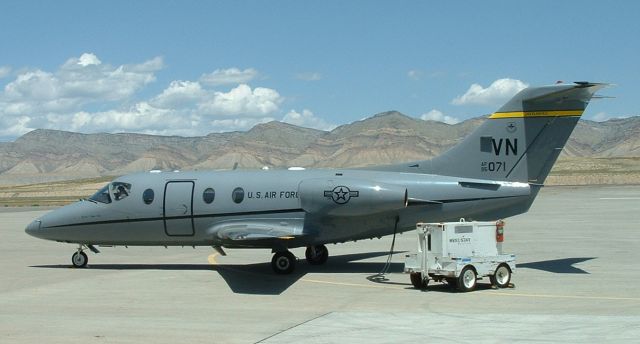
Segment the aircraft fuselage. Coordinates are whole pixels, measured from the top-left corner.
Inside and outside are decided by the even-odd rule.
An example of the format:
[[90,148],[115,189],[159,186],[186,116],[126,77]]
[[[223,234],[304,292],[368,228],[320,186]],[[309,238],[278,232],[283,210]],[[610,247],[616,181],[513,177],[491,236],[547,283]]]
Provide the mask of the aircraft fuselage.
[[[40,238],[72,243],[110,245],[223,245],[229,247],[295,247],[338,242],[383,236],[393,233],[397,223],[397,232],[413,229],[416,222],[456,220],[462,217],[481,220],[501,218],[526,211],[529,207],[532,191],[527,183],[499,182],[420,174],[383,172],[360,170],[294,170],[185,172],[139,173],[118,178],[112,183],[129,185],[126,197],[115,196],[112,189],[109,203],[84,200],[68,206],[46,215],[32,223],[26,231]],[[385,199],[384,189],[392,190],[406,190],[402,194],[398,191],[398,202]],[[312,199],[312,207],[305,205],[305,199]],[[346,209],[348,213],[340,214],[339,209]],[[302,186],[313,180],[310,187]]]

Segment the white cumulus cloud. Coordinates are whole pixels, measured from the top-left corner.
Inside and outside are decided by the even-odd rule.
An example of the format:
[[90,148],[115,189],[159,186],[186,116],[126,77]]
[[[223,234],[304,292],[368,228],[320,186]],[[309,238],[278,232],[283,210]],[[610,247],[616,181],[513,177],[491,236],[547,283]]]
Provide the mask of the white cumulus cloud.
[[428,112],[421,115],[420,118],[423,120],[429,120],[441,122],[448,124],[455,124],[461,122],[458,118],[451,116],[446,115],[442,112],[436,109],[433,109]]
[[0,79],[7,77],[11,72],[11,68],[8,66],[0,66]]
[[91,65],[99,65],[102,63],[96,55],[92,53],[83,53],[78,59],[77,64],[78,64],[84,67]]
[[135,131],[143,129],[151,129],[169,127],[173,125],[180,125],[179,121],[187,119],[170,116],[170,110],[156,108],[145,102],[140,102],[127,111],[121,111],[113,110],[102,112],[92,113],[90,119],[91,127],[99,127],[109,131],[117,130],[128,131]]
[[109,132],[137,132],[162,135],[203,135],[213,132],[236,130],[246,130],[257,124],[274,120],[273,114],[278,111],[278,104],[283,100],[275,90],[264,88],[252,89],[244,84],[232,89],[228,92],[218,92],[204,88],[196,81],[174,81],[164,90],[149,101],[142,101],[127,109],[96,112],[80,111],[71,115],[47,116],[47,121],[40,127],[86,132],[104,131]]
[[187,107],[202,101],[207,97],[207,93],[198,82],[188,81],[172,81],[169,86],[158,95],[152,99],[151,103],[156,106],[164,108],[178,108]]
[[499,105],[529,85],[517,79],[504,78],[496,80],[489,86],[485,88],[478,84],[472,84],[466,93],[453,99],[451,104],[458,105]]
[[251,87],[245,84],[241,84],[227,92],[215,92],[211,98],[199,105],[199,110],[204,114],[230,116],[234,115],[257,116],[263,116],[277,111],[283,99],[277,91],[269,88],[257,87],[252,90]]
[[243,130],[247,130],[258,124],[262,123],[266,123],[275,120],[273,117],[262,117],[260,118],[244,118],[222,119],[218,119],[212,120],[207,123],[208,128],[211,128],[210,132],[236,131]]
[[222,69],[216,69],[213,73],[203,74],[200,78],[200,82],[207,85],[215,86],[219,85],[238,84],[247,83],[254,79],[258,76],[258,71],[253,68],[249,68],[242,70],[238,68],[232,67],[234,68]]
[[321,73],[317,72],[302,72],[296,74],[294,78],[305,81],[317,81],[322,79],[323,77]]
[[[280,106],[285,100],[276,89],[262,87],[253,87],[241,82],[222,90],[219,85],[252,79],[259,75],[255,69],[219,69],[198,80],[174,80],[155,95],[140,97],[141,90],[157,79],[155,73],[164,67],[163,59],[158,57],[136,64],[112,65],[92,53],[85,53],[77,57],[68,58],[58,69],[50,71],[35,69],[19,70],[0,92],[0,140],[13,139],[31,130],[39,128],[75,131],[87,133],[102,132],[137,132],[150,134],[191,136],[233,130],[246,130],[257,124],[271,121],[284,116]],[[317,118],[307,109],[300,114],[294,112],[284,117],[303,125],[325,129],[335,127]],[[11,74],[11,68],[7,67],[5,73]]]
[[0,116],[0,138],[10,138],[19,136],[33,129],[29,125],[30,119],[28,116],[8,117],[4,116]]
[[599,112],[594,115],[592,115],[590,119],[594,121],[601,122],[603,122],[614,119],[621,119],[631,117],[635,115],[628,114],[618,115],[614,115],[604,112]]
[[335,129],[336,125],[328,122],[314,115],[313,112],[304,108],[302,112],[298,112],[294,110],[289,111],[282,119],[282,123],[283,122],[299,126],[311,128],[328,131]]
[[407,72],[407,77],[413,80],[419,80],[423,74],[422,71],[416,69],[412,69]]
[[[13,103],[26,103],[30,112],[49,111],[52,103],[56,104],[57,111],[67,110],[69,111],[76,110],[79,106],[100,101],[118,101],[129,97],[146,85],[154,81],[155,77],[154,73],[161,68],[162,64],[158,64],[158,58],[139,65],[129,65],[113,66],[102,64],[94,54],[84,54],[79,58],[71,58],[55,72],[46,72],[38,69],[20,73],[15,80],[7,84],[0,98],[0,102],[5,101]],[[58,107],[64,104],[66,109]],[[148,67],[150,62],[154,68]]]

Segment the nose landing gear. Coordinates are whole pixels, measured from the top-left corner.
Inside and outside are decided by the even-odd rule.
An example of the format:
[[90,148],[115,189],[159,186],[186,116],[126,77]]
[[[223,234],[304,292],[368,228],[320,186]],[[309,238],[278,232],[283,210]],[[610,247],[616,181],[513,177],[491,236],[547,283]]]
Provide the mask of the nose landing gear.
[[86,253],[84,253],[84,251],[85,247],[95,253],[99,253],[100,251],[92,245],[87,245],[79,244],[77,251],[73,254],[71,260],[74,267],[79,268],[85,268],[87,265],[88,261],[88,257]]
[[79,268],[85,268],[88,262],[88,256],[83,252],[82,248],[79,248],[77,252],[75,252],[72,256],[72,263],[74,267]]

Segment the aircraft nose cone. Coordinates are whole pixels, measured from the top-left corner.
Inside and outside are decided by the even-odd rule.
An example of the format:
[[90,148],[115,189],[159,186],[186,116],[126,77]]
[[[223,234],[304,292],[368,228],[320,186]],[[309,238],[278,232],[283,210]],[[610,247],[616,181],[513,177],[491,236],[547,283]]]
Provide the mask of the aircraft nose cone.
[[39,220],[34,220],[25,228],[25,232],[30,235],[35,237],[39,236],[37,234],[41,227],[41,223],[43,223]]

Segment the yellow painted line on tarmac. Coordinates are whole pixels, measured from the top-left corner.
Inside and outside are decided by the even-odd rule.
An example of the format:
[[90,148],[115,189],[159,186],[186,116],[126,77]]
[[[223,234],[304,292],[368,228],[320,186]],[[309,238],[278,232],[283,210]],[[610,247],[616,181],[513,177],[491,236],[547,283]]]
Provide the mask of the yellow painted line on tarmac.
[[378,285],[373,285],[353,283],[341,282],[330,281],[311,279],[306,278],[302,278],[301,281],[313,283],[327,284],[341,286],[349,286],[358,287],[371,288],[384,289],[403,290],[406,288],[404,287],[398,287]]
[[[591,296],[569,295],[536,294],[516,293],[505,293],[501,292],[491,293],[477,293],[476,295],[506,296],[520,297],[539,298],[568,299],[597,300],[622,301],[636,301],[640,302],[640,298],[628,297],[602,296]],[[301,281],[342,286],[373,288],[383,289],[404,290],[408,287],[392,286],[372,285],[353,283],[338,282],[303,278]]]

